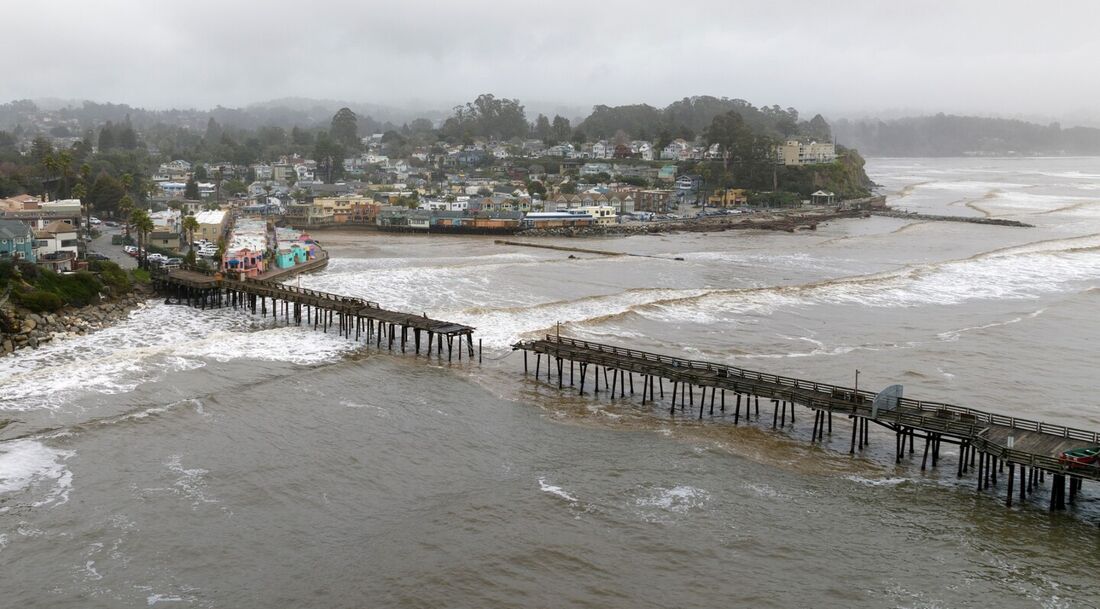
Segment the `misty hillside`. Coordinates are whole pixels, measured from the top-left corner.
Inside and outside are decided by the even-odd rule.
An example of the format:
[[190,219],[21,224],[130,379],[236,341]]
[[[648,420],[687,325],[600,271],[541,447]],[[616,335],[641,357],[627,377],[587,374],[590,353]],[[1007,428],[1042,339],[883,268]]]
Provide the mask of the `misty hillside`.
[[1062,128],[1058,123],[1043,125],[1018,120],[947,115],[941,113],[933,116],[910,117],[886,121],[870,119],[852,121],[839,119],[832,126],[838,143],[859,149],[865,156],[953,156],[978,155],[1100,155],[1100,129],[1085,127]]

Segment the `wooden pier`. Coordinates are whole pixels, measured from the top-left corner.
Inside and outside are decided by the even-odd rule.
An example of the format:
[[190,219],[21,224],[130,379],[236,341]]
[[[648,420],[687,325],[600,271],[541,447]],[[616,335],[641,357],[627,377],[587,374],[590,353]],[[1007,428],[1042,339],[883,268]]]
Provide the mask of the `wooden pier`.
[[[668,403],[670,415],[729,418],[732,412],[733,424],[760,418],[760,398],[771,404],[771,422],[773,429],[795,424],[795,403],[813,411],[812,442],[823,441],[827,432],[831,437],[835,414],[851,419],[850,453],[863,450],[870,440],[868,430],[870,422],[894,432],[896,462],[913,453],[916,439],[924,440],[921,469],[938,467],[942,443],[959,446],[956,474],[960,479],[975,467],[978,491],[996,487],[1000,481],[1007,487],[1006,502],[1010,507],[1017,492],[1021,503],[1051,475],[1050,510],[1060,510],[1074,502],[1084,480],[1100,481],[1100,465],[1073,465],[1058,459],[1064,450],[1100,445],[1100,433],[937,402],[899,398],[886,408],[874,406],[875,392],[759,372],[721,364],[680,358],[547,334],[544,339],[517,342],[512,349],[524,351],[524,372],[530,373],[529,353],[535,353],[535,376],[540,379],[545,355],[545,379],[563,389],[566,382],[583,394],[591,371],[592,393],[609,392],[612,398],[636,394],[635,375],[639,376],[641,403]],[[666,402],[666,381],[671,399]],[[1014,489],[1018,469],[1018,489]]]
[[287,325],[312,325],[314,330],[328,331],[332,326],[344,337],[358,341],[364,340],[393,351],[395,341],[404,353],[411,343],[418,355],[425,346],[427,355],[431,355],[434,341],[438,357],[442,357],[445,342],[448,362],[456,355],[460,361],[464,347],[470,358],[474,358],[473,327],[413,314],[385,309],[373,301],[302,288],[270,281],[248,279],[236,280],[195,270],[174,270],[154,277],[154,285],[171,300],[203,309],[224,307],[243,308],[266,317],[269,312],[276,321],[281,316]]

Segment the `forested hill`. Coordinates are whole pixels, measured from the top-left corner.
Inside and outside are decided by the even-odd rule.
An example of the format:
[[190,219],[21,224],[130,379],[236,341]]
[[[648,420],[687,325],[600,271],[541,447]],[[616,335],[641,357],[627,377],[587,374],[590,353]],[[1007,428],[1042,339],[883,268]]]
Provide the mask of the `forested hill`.
[[833,123],[832,128],[838,143],[857,148],[866,156],[954,156],[977,155],[1100,155],[1100,129],[1085,127],[1062,128],[1058,123],[1043,125],[1017,120],[948,115],[942,113],[933,116],[911,117],[887,121],[873,120],[840,120]]

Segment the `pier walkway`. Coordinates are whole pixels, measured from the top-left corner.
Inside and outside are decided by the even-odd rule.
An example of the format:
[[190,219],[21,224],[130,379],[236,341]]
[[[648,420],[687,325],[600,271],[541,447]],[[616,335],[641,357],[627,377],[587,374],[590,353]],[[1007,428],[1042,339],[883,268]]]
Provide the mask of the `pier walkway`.
[[226,278],[214,273],[180,269],[154,276],[154,286],[178,303],[204,308],[232,307],[249,309],[266,317],[269,312],[277,320],[281,314],[287,325],[312,324],[313,329],[328,332],[330,325],[349,339],[373,341],[381,348],[384,342],[391,351],[396,341],[403,353],[411,341],[417,355],[421,352],[422,344],[426,339],[426,351],[429,356],[435,342],[438,356],[442,356],[445,341],[448,361],[454,356],[457,337],[457,356],[461,360],[464,347],[470,358],[474,356],[472,335],[475,327],[430,318],[423,314],[419,315],[385,309],[378,303],[363,299],[302,288],[273,281],[252,279],[239,280]]
[[546,380],[564,387],[568,365],[568,382],[583,394],[590,367],[594,373],[593,393],[610,390],[612,397],[635,393],[634,375],[640,375],[641,403],[665,400],[665,380],[671,383],[670,415],[679,411],[695,417],[695,391],[699,388],[697,417],[714,416],[717,397],[720,417],[732,410],[734,423],[760,416],[760,397],[772,402],[772,427],[785,426],[788,413],[793,426],[796,403],[815,412],[812,441],[823,440],[827,429],[831,435],[834,415],[845,415],[852,420],[851,451],[862,450],[869,440],[868,423],[873,423],[895,432],[895,457],[899,463],[907,451],[912,456],[916,437],[925,441],[921,468],[937,467],[941,443],[959,445],[958,477],[965,475],[977,463],[978,491],[996,486],[998,477],[1008,467],[1006,504],[1012,505],[1015,470],[1019,467],[1019,493],[1021,501],[1052,474],[1051,509],[1065,509],[1067,480],[1070,503],[1074,500],[1083,480],[1100,481],[1100,465],[1073,465],[1058,459],[1065,450],[1100,445],[1100,433],[943,403],[901,398],[880,401],[876,408],[874,392],[754,371],[715,363],[686,359],[547,334],[544,339],[517,342],[512,349],[524,351],[524,370],[529,373],[528,352],[536,354],[535,375],[541,377],[542,358],[546,356]]

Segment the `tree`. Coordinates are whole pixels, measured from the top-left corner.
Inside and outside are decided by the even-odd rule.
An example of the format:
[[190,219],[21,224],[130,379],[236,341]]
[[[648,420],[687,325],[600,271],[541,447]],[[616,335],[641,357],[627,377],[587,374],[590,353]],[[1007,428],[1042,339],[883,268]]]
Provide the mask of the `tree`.
[[138,235],[139,259],[139,266],[142,268],[147,268],[147,261],[146,242],[148,234],[153,230],[154,226],[148,212],[142,209],[135,209],[131,214],[130,221]]
[[504,140],[527,135],[529,128],[523,106],[515,99],[499,99],[489,93],[480,95],[472,102],[454,108],[454,114],[444,122],[440,133],[446,138],[452,141],[466,141],[474,137],[486,137],[498,140]]
[[715,117],[704,132],[704,138],[708,146],[717,144],[721,152],[724,169],[728,169],[730,160],[736,158],[747,158],[751,150],[752,132],[747,126],[739,113],[732,111]]
[[534,136],[543,141],[543,143],[548,145],[551,138],[551,133],[552,127],[549,119],[544,114],[539,114],[536,120],[533,132]]
[[416,118],[408,125],[412,134],[430,133],[433,129],[433,125],[432,121],[426,118]]
[[343,175],[343,160],[346,154],[344,146],[334,140],[327,132],[320,132],[315,143],[313,158],[318,162],[318,169],[322,171],[325,178],[325,183],[331,183]]
[[[110,175],[105,172],[101,172],[88,190],[88,197],[90,205],[96,209],[107,212],[111,212],[117,208],[119,202],[126,192],[119,180]],[[87,210],[90,216],[90,209]]]
[[293,126],[291,133],[291,140],[292,144],[302,150],[314,144],[314,137],[312,133],[296,126]]
[[208,171],[204,164],[200,164],[195,167],[193,174],[194,180],[208,180]]
[[221,127],[213,117],[209,117],[206,130],[203,140],[209,145],[213,145],[222,141],[223,131]]
[[114,131],[114,127],[111,121],[109,121],[101,128],[98,139],[98,151],[101,153],[115,148],[116,144]]
[[123,219],[125,234],[128,240],[130,236],[130,224],[129,220],[135,208],[133,200],[129,194],[125,194],[120,198],[118,205],[118,210],[119,214]]
[[555,115],[552,123],[550,140],[554,143],[552,144],[548,142],[548,145],[569,141],[572,134],[572,128],[570,120],[559,115]]
[[191,178],[185,183],[184,198],[188,200],[200,200],[200,194],[197,183],[194,178]]
[[[73,187],[71,195],[72,197],[82,201],[82,204],[87,194],[85,185],[82,183],[78,183]],[[90,206],[87,206],[87,214],[89,219],[86,224],[86,226],[90,226]]]
[[330,127],[329,133],[333,140],[350,149],[355,149],[359,147],[358,124],[358,118],[356,114],[347,107],[343,107],[333,116]]
[[194,215],[187,215],[181,222],[181,228],[187,236],[187,242],[190,250],[193,250],[194,236],[195,232],[199,230],[200,226]]
[[831,140],[831,131],[830,127],[824,118],[820,114],[816,114],[806,125],[804,129],[804,135],[819,142],[827,142]]
[[545,199],[547,192],[546,187],[539,181],[532,181],[527,184],[527,191],[529,195]]

